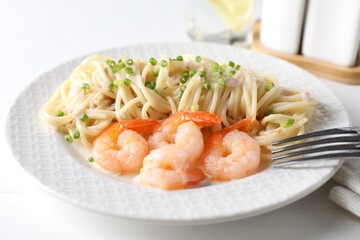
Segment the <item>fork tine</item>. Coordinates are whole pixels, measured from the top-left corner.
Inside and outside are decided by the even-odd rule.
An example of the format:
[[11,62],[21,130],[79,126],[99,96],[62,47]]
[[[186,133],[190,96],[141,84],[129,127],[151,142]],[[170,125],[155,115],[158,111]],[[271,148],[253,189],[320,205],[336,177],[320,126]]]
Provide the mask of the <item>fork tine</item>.
[[335,145],[320,147],[308,149],[300,151],[292,152],[285,154],[277,156],[272,157],[272,158],[274,161],[278,161],[282,159],[292,157],[306,154],[310,154],[323,152],[328,151],[347,150],[360,150],[360,144],[349,144],[343,145],[345,144],[341,144],[339,145]]
[[306,142],[302,142],[297,144],[285,146],[285,147],[274,149],[272,152],[273,154],[278,153],[285,151],[291,150],[308,146],[312,146],[322,144],[332,143],[336,143],[345,142],[343,143],[350,142],[360,142],[360,137],[359,135],[357,136],[344,137],[340,137],[326,138],[317,140]]
[[314,156],[299,158],[286,161],[282,161],[276,162],[273,164],[274,167],[283,166],[294,163],[299,162],[309,161],[312,160],[329,159],[333,159],[333,160],[351,157],[360,157],[360,152],[342,152],[344,153],[340,153],[326,154]]
[[330,129],[319,131],[314,132],[301,135],[289,138],[276,142],[275,141],[272,145],[274,146],[286,143],[303,139],[317,137],[326,135],[343,134],[358,134],[356,131],[352,130],[348,130],[336,128],[332,129]]

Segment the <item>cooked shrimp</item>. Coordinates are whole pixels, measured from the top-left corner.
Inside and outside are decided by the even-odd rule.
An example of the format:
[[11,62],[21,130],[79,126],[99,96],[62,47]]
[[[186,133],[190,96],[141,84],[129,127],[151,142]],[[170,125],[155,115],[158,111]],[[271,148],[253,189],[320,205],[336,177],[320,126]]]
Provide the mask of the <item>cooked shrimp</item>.
[[159,125],[157,121],[153,120],[125,120],[111,125],[106,129],[95,139],[93,149],[93,156],[98,166],[111,172],[120,174],[126,172],[138,171],[142,166],[144,157],[149,153],[149,147],[147,141],[144,137],[149,136]]
[[199,127],[207,126],[211,126],[221,122],[221,117],[215,114],[204,112],[178,112],[172,115],[162,122],[159,128],[148,140],[150,149],[154,149],[163,147],[167,145],[172,144],[181,149],[186,151],[189,155],[188,159],[191,163],[192,167],[201,154],[204,148],[203,137],[202,133]]
[[178,112],[171,116],[161,123],[160,127],[153,135],[149,137],[149,144],[152,151],[145,157],[143,167],[140,173],[139,180],[140,184],[165,190],[182,188],[200,183],[206,178],[203,172],[197,168],[197,160],[200,156],[204,147],[203,136],[199,127],[214,125],[221,122],[221,117],[214,114],[202,112]]
[[259,144],[245,132],[248,132],[258,125],[258,121],[247,118],[229,127],[212,134],[205,139],[205,150],[200,158],[200,162],[204,173],[213,179],[222,180],[228,180],[245,177],[254,172],[259,167],[261,151]]
[[158,188],[164,190],[179,189],[193,185],[195,185],[204,180],[206,177],[201,169],[195,168],[191,168],[189,160],[189,154],[185,151],[179,148],[174,145],[168,145],[161,148],[156,149],[151,151],[150,154],[145,157],[143,167],[140,172],[139,183],[142,185]]

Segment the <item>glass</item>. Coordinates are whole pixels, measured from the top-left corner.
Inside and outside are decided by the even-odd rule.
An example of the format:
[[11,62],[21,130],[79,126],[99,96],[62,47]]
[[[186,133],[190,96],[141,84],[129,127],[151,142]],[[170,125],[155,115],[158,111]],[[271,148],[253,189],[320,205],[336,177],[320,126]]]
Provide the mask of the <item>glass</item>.
[[188,34],[193,40],[200,41],[207,41],[232,44],[235,43],[247,43],[247,37],[250,30],[253,10],[253,0],[202,0],[200,1],[194,1],[190,8],[186,8],[189,10],[187,18],[188,27],[187,25]]

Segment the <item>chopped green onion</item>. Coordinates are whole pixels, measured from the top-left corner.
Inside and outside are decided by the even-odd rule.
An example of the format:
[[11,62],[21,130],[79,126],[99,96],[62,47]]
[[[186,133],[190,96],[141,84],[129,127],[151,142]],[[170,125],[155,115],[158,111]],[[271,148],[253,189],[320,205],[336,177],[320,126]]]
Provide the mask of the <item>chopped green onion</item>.
[[71,136],[68,134],[64,136],[64,140],[68,142],[71,142],[73,140]]
[[189,73],[189,77],[193,77],[196,73],[196,70],[195,69],[191,69]]
[[242,66],[237,64],[235,67],[236,70],[240,70],[241,67]]
[[95,161],[93,157],[91,155],[88,159],[88,162],[93,163]]
[[113,90],[116,86],[112,81],[108,86],[110,90]]
[[180,79],[180,83],[185,84],[183,83],[187,83],[186,82],[189,78],[189,72],[185,71],[187,72],[184,72]]
[[132,73],[133,75],[134,71],[132,67],[126,67],[125,70],[126,73],[131,75]]
[[56,115],[58,117],[60,117],[64,116],[64,112],[60,111],[58,111]]
[[80,115],[80,119],[81,121],[86,122],[88,119],[88,115],[84,113]]
[[191,111],[195,112],[199,110],[199,105],[198,104],[194,104],[192,105],[191,106]]
[[153,69],[153,73],[154,77],[157,77],[159,74],[159,69]]
[[150,64],[153,66],[155,66],[157,64],[157,60],[155,58],[151,57],[149,60]]
[[131,59],[129,59],[125,62],[129,65],[132,65],[133,64],[133,60]]
[[86,91],[86,90],[90,88],[89,84],[87,83],[83,83],[82,85],[82,89],[83,89],[85,93]]
[[218,81],[219,86],[223,87],[226,86],[226,82],[223,78],[219,78]]
[[72,133],[72,136],[74,139],[78,139],[80,136],[80,132],[77,130],[76,130]]
[[216,62],[212,62],[211,70],[214,71],[218,71],[219,69],[219,64]]
[[111,60],[112,59],[107,59],[106,62],[108,65],[108,66],[112,68],[115,67],[116,64],[115,61]]
[[180,79],[180,83],[184,84],[188,81],[187,80],[183,75]]
[[232,61],[228,61],[228,65],[233,68],[235,67],[235,63]]
[[167,61],[163,60],[160,62],[160,66],[162,67],[166,67],[167,65]]
[[291,118],[286,122],[284,122],[280,124],[281,127],[286,128],[292,126],[295,122],[296,121],[292,118]]
[[196,62],[201,62],[201,57],[200,56],[196,56],[195,59]]
[[117,79],[113,81],[114,85],[119,86],[121,82],[121,81]]
[[125,78],[124,80],[124,84],[127,86],[129,86],[131,84],[131,80],[129,78]]
[[176,57],[176,60],[179,61],[183,61],[183,57],[180,55]]
[[187,87],[183,85],[180,87],[179,98],[180,99],[181,99],[183,95],[186,88]]
[[266,116],[273,114],[274,114],[274,111],[271,109],[267,111]]
[[218,80],[221,76],[222,75],[218,72],[212,72],[211,74],[213,79],[216,80]]
[[211,88],[211,87],[210,83],[205,83],[204,82],[203,87],[205,90],[210,90]]
[[201,75],[199,76],[205,78],[206,76],[206,72],[205,71],[201,71],[199,75]]
[[156,86],[156,83],[154,82],[146,82],[145,85],[146,87],[152,90],[154,90]]
[[224,63],[222,66],[221,64],[220,71],[219,70],[220,74],[222,74],[226,71],[227,67],[226,63],[225,65]]
[[159,94],[159,91],[157,89],[153,89],[154,92],[158,94]]
[[266,83],[265,88],[268,92],[270,90],[274,87],[274,83]]
[[233,77],[236,73],[236,71],[235,70],[231,70],[230,72],[229,70],[228,77]]

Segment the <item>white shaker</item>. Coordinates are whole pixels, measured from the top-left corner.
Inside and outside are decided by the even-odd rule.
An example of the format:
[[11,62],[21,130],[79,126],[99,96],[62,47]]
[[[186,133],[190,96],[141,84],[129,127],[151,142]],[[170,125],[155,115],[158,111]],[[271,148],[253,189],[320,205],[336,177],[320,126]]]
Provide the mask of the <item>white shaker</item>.
[[326,61],[348,67],[352,66],[356,63],[356,58],[359,48],[360,26],[360,0],[310,0],[308,4],[302,47],[302,54],[305,56]]
[[304,15],[306,0],[263,0],[261,23],[260,40],[263,45],[273,50],[288,54],[297,54],[299,51]]

